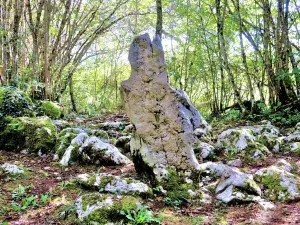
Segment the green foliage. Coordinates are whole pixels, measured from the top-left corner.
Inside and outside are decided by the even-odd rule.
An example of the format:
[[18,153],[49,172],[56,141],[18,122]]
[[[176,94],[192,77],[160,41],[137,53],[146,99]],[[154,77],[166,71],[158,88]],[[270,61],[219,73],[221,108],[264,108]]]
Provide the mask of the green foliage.
[[62,111],[60,107],[55,103],[50,101],[42,101],[40,106],[39,109],[42,113],[42,114],[47,116],[53,119],[59,119],[61,117]]
[[160,222],[161,221],[157,218],[154,218],[151,211],[147,210],[147,208],[145,207],[141,207],[137,212],[134,210],[121,210],[120,213],[122,215],[126,216],[126,217],[130,223],[138,225],[139,224],[159,224]]
[[167,194],[165,198],[164,199],[165,204],[171,206],[179,207],[187,203],[189,198],[189,195],[188,190],[192,188],[192,184],[188,184],[184,181],[182,177],[180,177],[176,170],[172,169],[168,169],[168,175],[166,179],[161,183],[161,185],[166,191],[167,189]]
[[9,115],[12,116],[26,116],[24,115],[30,116],[34,115],[34,109],[35,107],[33,103],[29,97],[23,92],[14,87],[9,87],[1,86],[0,89],[0,118],[2,118]]
[[31,190],[30,191],[31,186],[24,186],[20,184],[17,188],[13,190],[14,189],[9,189],[11,192],[12,190],[11,195],[11,199],[18,200],[26,195],[26,192],[30,192]]

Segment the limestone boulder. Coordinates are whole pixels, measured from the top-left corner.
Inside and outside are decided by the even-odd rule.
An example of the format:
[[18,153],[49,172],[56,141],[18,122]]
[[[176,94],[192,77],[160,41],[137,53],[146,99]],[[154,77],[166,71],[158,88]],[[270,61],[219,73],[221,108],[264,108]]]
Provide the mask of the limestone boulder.
[[297,155],[300,155],[300,142],[291,142],[290,144],[289,142],[285,148],[285,152],[288,153],[293,153]]
[[271,155],[271,153],[267,147],[257,141],[257,136],[255,136],[256,133],[248,127],[240,127],[236,128],[230,129],[224,131],[220,134],[217,142],[217,146],[225,148],[225,153],[230,157],[234,157],[239,156],[242,160],[247,162],[249,161],[253,161],[258,159],[262,159],[267,156]]
[[81,174],[76,177],[76,181],[80,184],[90,189],[96,189],[96,190],[104,192],[120,194],[125,195],[148,195],[152,194],[152,189],[146,184],[142,182],[135,180],[131,178],[126,178],[118,176],[115,176],[107,174]]
[[264,120],[265,121],[261,121],[258,125],[250,126],[246,126],[244,127],[253,131],[255,135],[270,134],[278,136],[280,135],[280,129],[273,125],[272,124],[270,121]]
[[79,151],[82,156],[82,161],[86,163],[104,164],[108,164],[123,165],[131,163],[131,161],[119,151],[116,147],[111,144],[104,142],[98,138],[94,136],[92,136],[87,139],[79,149]]
[[0,133],[0,148],[3,149],[18,152],[25,150],[29,153],[38,153],[42,154],[46,153],[53,152],[55,147],[57,131],[55,126],[52,122],[48,117],[33,117],[35,118],[27,117],[17,117],[19,118],[6,117],[4,120],[4,129]]
[[116,147],[109,143],[108,135],[105,131],[101,130],[93,130],[77,128],[67,128],[60,132],[56,149],[57,158],[60,159],[60,165],[67,166],[73,163],[88,163],[100,165],[109,164],[117,165],[122,164],[129,164],[131,161],[119,151]]
[[24,170],[16,165],[14,164],[6,163],[2,165],[0,165],[0,169],[1,169],[6,173],[15,175],[16,174],[23,174],[24,172]]
[[215,193],[218,200],[228,203],[234,201],[255,201],[261,194],[260,188],[257,183],[253,180],[253,176],[251,174],[247,174],[242,172],[237,168],[231,167],[227,165],[220,163],[208,162],[200,165],[201,176],[213,177],[219,181],[215,187]]
[[295,127],[294,128],[294,132],[290,133],[285,139],[285,141],[289,143],[294,142],[300,142],[300,123],[297,123]]
[[195,153],[201,154],[200,155],[203,160],[204,159],[208,158],[213,157],[215,148],[211,145],[207,143],[203,142],[199,142],[199,144],[198,142],[194,148]]
[[80,220],[82,224],[114,224],[114,223],[118,224],[122,224],[122,221],[126,218],[119,212],[124,211],[133,211],[137,212],[140,208],[142,204],[142,200],[136,197],[130,196],[118,196],[105,194],[101,194],[96,192],[97,193],[86,194],[79,197],[75,202],[76,210],[78,219]]
[[194,133],[196,129],[200,129],[204,132],[195,132],[206,134],[211,128],[191,103],[185,92],[171,87],[166,69],[164,54],[160,38],[157,35],[152,42],[148,34],[144,34],[135,38],[130,48],[129,55],[129,59],[131,66],[131,75],[129,79],[122,82],[121,91],[126,112],[131,122],[136,128],[130,143],[131,151],[137,172],[142,173],[147,173],[152,180],[161,181],[164,177],[168,176],[168,168],[175,167],[179,170],[196,169],[199,165],[193,151],[193,145],[197,140],[196,134]]
[[285,201],[295,200],[300,198],[300,191],[299,189],[300,185],[300,181],[299,177],[294,175],[295,174],[290,173],[291,166],[287,162],[281,161],[276,164],[269,167],[258,170],[255,174],[255,180],[260,183],[261,183],[264,189],[264,193],[270,200]]
[[218,140],[217,141],[217,146],[221,147],[225,147],[227,149],[232,150],[230,149],[235,149],[239,152],[244,149],[248,147],[250,143],[254,143],[256,139],[254,135],[254,133],[251,129],[245,128],[241,127],[243,128],[234,128],[223,131],[219,136]]

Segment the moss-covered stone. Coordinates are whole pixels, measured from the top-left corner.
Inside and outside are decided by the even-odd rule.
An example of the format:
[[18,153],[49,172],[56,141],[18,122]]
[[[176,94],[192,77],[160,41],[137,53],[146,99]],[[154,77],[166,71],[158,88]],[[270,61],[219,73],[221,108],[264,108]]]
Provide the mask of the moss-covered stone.
[[257,142],[258,142],[266,146],[269,150],[274,152],[278,152],[282,151],[282,148],[284,143],[283,138],[277,136],[277,135],[265,133],[259,136],[258,135]]
[[92,130],[87,133],[90,135],[92,135],[97,137],[98,138],[102,139],[109,140],[109,136],[107,132],[103,130]]
[[34,105],[32,101],[27,95],[27,94],[14,87],[9,87],[1,86],[0,89],[0,118],[2,118],[6,116],[33,116],[34,114]]
[[39,109],[42,113],[43,114],[53,119],[58,119],[60,118],[62,114],[62,110],[60,106],[59,106],[55,103],[51,101],[42,101],[40,106]]
[[247,147],[240,153],[243,162],[252,162],[256,160],[262,160],[267,156],[271,154],[267,147],[257,142],[251,142],[253,143],[249,143]]
[[294,175],[286,171],[282,168],[273,165],[267,168],[264,168],[256,172],[255,177],[256,180],[262,184],[265,190],[265,194],[268,198],[272,200],[285,201],[291,200],[298,199],[300,198],[300,189],[299,191],[300,183],[300,179]]
[[133,211],[137,211],[141,203],[141,199],[131,196],[122,196],[118,197],[97,193],[91,193],[93,194],[82,195],[75,203],[77,209],[77,213],[78,217],[82,222],[84,224],[96,224],[103,225],[109,223],[121,221],[126,218],[120,213],[121,210],[128,211],[126,210]]
[[56,139],[56,128],[55,126],[48,117],[41,117],[35,118],[23,117],[15,118],[9,117],[4,118],[6,125],[4,129],[0,134],[0,148],[14,151],[18,152],[25,149],[29,152],[34,153],[39,153],[37,152],[45,153],[54,150]]
[[84,132],[82,129],[76,128],[65,128],[67,129],[63,129],[58,135],[58,137],[55,148],[56,154],[58,154],[58,157],[61,158],[62,158],[66,150],[70,145],[72,141],[79,133]]
[[144,196],[148,196],[153,194],[151,188],[146,184],[134,179],[130,178],[126,178],[118,176],[115,176],[107,174],[102,174],[98,173],[100,174],[81,174],[77,176],[76,181],[78,183],[84,187],[91,190],[97,190],[103,192],[113,193],[126,195],[130,195],[137,196],[135,195]]

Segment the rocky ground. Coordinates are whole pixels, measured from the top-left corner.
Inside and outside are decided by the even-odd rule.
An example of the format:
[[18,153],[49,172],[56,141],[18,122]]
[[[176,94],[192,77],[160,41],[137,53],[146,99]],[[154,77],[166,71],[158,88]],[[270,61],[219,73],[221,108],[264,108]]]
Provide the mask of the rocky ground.
[[[139,177],[135,171],[128,149],[128,143],[132,128],[124,115],[115,115],[106,117],[106,121],[84,120],[76,120],[67,122],[61,121],[55,122],[59,135],[55,148],[57,152],[36,152],[32,153],[28,150],[17,153],[10,151],[0,150],[0,214],[0,224],[90,224],[84,217],[105,221],[114,214],[120,213],[120,220],[114,224],[140,224],[137,218],[131,221],[127,219],[129,214],[126,210],[136,210],[137,205],[144,205],[138,209],[141,217],[147,217],[147,212],[151,212],[152,223],[169,224],[279,224],[300,224],[300,212],[299,191],[300,160],[298,144],[300,137],[297,126],[289,129],[278,129],[267,122],[257,123],[245,123],[212,124],[213,130],[210,135],[201,140],[206,144],[200,143],[194,148],[199,162],[204,163],[212,162],[214,166],[227,165],[226,170],[231,174],[231,168],[235,168],[229,178],[222,176],[216,178],[215,184],[202,182],[204,187],[213,187],[207,191],[203,191],[200,197],[206,201],[185,201],[168,198],[164,190],[150,185],[148,177]],[[234,180],[217,194],[215,190],[223,183],[240,173],[251,174],[258,186],[261,197],[256,193],[246,191]],[[92,213],[88,216],[88,210],[93,208],[105,216],[100,218]],[[231,186],[232,192],[226,195]],[[86,198],[90,204],[84,203]],[[106,210],[110,205],[110,211]]]

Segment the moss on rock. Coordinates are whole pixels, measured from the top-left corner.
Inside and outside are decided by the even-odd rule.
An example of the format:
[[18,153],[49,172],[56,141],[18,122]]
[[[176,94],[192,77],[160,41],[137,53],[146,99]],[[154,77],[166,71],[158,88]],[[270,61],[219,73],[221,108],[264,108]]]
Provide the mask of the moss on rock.
[[255,177],[256,180],[262,184],[265,190],[265,193],[268,198],[272,200],[285,201],[292,200],[300,198],[300,189],[299,191],[300,183],[300,179],[296,176],[291,173],[288,172],[283,169],[273,165],[267,168],[264,168],[256,172]]
[[59,106],[55,103],[51,101],[42,101],[40,106],[39,108],[42,113],[47,116],[53,119],[58,119],[60,118],[62,114],[62,110],[60,106]]
[[102,225],[113,222],[117,222],[126,218],[120,214],[120,210],[128,211],[126,210],[133,211],[137,211],[141,203],[141,199],[131,196],[122,196],[118,197],[97,193],[92,193],[85,195],[81,196],[75,203],[77,210],[77,214],[79,219],[85,224],[97,224]]
[[25,149],[29,152],[36,153],[40,152],[45,153],[54,150],[56,139],[56,128],[55,126],[48,117],[41,117],[35,118],[23,117],[15,118],[9,117],[5,117],[5,123],[6,125],[2,132],[0,132],[0,147],[4,149],[19,152]]
[[267,156],[271,154],[267,147],[257,142],[251,142],[253,143],[249,143],[247,147],[241,152],[241,157],[243,162],[252,162],[256,160],[262,160]]

